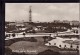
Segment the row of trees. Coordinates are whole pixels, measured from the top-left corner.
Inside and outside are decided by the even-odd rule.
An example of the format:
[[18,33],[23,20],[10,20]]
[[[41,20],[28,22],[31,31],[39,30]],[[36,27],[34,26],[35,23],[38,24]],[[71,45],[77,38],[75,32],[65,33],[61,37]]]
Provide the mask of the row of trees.
[[41,26],[45,27],[48,26],[52,26],[56,27],[59,26],[63,26],[69,28],[71,28],[70,24],[66,23],[32,23],[31,25],[37,26]]
[[[6,34],[5,37],[12,37],[10,36],[15,37],[17,35],[19,35],[14,33],[12,34]],[[21,34],[25,37],[26,33]]]
[[8,37],[12,37],[10,36],[14,37],[17,35],[14,33],[12,34],[7,34],[6,33],[5,38]]
[[45,32],[49,32],[53,33],[59,31],[66,31],[67,29],[71,29],[71,28],[70,24],[66,23],[31,23],[30,25],[36,26],[34,27],[41,26],[41,28],[42,26],[41,31],[43,27],[46,27],[45,30]]
[[[73,49],[73,45],[71,43],[70,48],[71,49]],[[79,48],[78,44],[76,47],[77,51]],[[66,44],[65,46],[64,44],[64,48],[67,48]],[[59,45],[60,48],[63,46]]]
[[[25,30],[26,33],[30,32],[29,33],[35,33],[35,30],[33,29],[33,26],[37,27],[36,26],[42,26],[42,27],[46,27],[45,31],[46,30],[46,32],[57,32],[57,31],[66,31],[67,29],[71,29],[71,27],[70,24],[67,23],[32,23],[28,25],[32,25],[32,27],[29,27],[28,29]],[[20,32],[19,28],[22,28],[22,26],[19,26],[18,27],[14,25],[11,25],[9,26],[5,29],[6,30],[6,32],[10,32],[10,31],[18,32],[19,31]],[[63,28],[61,27],[65,27],[66,29]],[[56,28],[56,27],[59,27],[59,28]],[[55,27],[53,28],[53,27]],[[25,27],[26,28],[26,27]],[[14,30],[15,30],[15,31]],[[17,31],[18,30],[18,31]],[[32,31],[31,31],[32,30]]]

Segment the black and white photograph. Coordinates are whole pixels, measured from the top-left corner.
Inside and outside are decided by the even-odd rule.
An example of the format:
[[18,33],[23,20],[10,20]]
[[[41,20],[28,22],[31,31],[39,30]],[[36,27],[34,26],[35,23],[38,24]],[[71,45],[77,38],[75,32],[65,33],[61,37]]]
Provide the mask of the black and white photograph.
[[80,23],[79,18],[79,3],[5,3],[5,55],[79,55],[79,51],[80,47],[79,49],[80,44],[79,35],[80,35],[79,31],[80,27],[79,28]]

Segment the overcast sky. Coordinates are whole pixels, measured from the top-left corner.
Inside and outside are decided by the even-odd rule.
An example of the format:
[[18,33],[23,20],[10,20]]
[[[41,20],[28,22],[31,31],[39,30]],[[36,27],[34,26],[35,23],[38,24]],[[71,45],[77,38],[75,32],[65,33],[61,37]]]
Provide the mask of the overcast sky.
[[41,22],[47,22],[55,20],[62,20],[60,21],[65,20],[70,20],[68,21],[75,20],[79,20],[79,3],[6,3],[5,6],[5,20],[8,21],[16,21],[14,20],[19,21],[23,21],[21,20],[28,21],[29,19],[29,6],[32,6],[32,21],[41,21],[39,22],[43,21]]

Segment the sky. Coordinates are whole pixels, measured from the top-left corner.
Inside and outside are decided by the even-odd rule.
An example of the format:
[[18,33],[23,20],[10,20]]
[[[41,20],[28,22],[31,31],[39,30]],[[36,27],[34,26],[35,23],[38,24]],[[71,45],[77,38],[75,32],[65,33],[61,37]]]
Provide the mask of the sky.
[[25,22],[29,21],[29,6],[33,6],[31,7],[32,11],[32,21],[35,22],[39,21],[40,22],[50,22],[51,20],[51,22],[55,20],[62,20],[60,21],[65,20],[70,20],[68,21],[77,20],[78,22],[79,18],[79,3],[5,3],[5,21],[25,21]]

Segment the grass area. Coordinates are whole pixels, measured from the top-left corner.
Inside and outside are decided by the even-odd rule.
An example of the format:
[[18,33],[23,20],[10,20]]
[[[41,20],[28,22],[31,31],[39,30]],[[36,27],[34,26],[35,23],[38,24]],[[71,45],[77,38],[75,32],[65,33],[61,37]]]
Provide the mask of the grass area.
[[[38,40],[33,42],[33,41],[30,41],[30,38],[25,37],[25,38],[13,39],[13,40],[9,40],[7,43],[8,43],[12,41],[14,42],[9,45],[9,48],[13,50],[19,50],[19,51],[22,51],[23,50],[26,51],[26,54],[38,54],[39,53],[49,49],[55,51],[56,52],[62,51],[62,52],[60,52],[60,53],[65,55],[65,53],[67,54],[68,53],[67,51],[69,51],[69,49],[66,51],[66,49],[60,49],[57,47],[56,46],[45,46],[45,44],[46,42],[45,43],[43,37],[34,37],[35,40]],[[29,53],[29,51],[35,51],[35,53],[31,52]],[[63,53],[64,50],[65,50],[66,52],[65,53]],[[70,50],[71,52],[72,50]],[[28,52],[27,52],[28,51]],[[71,53],[70,53],[71,54]],[[69,54],[68,54],[69,55]],[[73,55],[74,55],[74,54]]]
[[37,40],[36,39],[31,37],[32,38],[27,37],[29,38],[26,37],[22,37],[24,38],[16,38],[8,40],[5,40],[5,46],[9,46],[14,43],[20,41],[28,41],[33,42],[37,42]]
[[[59,51],[59,48],[55,47],[55,46],[53,47],[49,47],[45,46],[46,41],[45,43],[43,37],[35,37],[34,39],[38,41],[34,42],[29,41],[29,38],[25,37],[26,38],[12,40],[13,42],[15,42],[8,46],[13,50],[26,50],[24,51],[32,50],[36,50],[37,52],[41,52],[47,50],[48,49],[52,49],[54,51]],[[9,42],[9,41],[7,42],[8,44]],[[11,42],[11,39],[10,41]],[[16,41],[17,41],[17,42],[16,43]]]
[[80,44],[79,41],[75,40],[76,41],[70,40],[66,40],[62,42],[66,43],[71,44],[79,45]]

